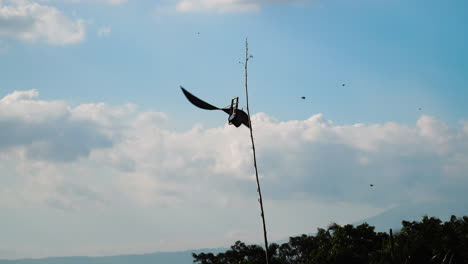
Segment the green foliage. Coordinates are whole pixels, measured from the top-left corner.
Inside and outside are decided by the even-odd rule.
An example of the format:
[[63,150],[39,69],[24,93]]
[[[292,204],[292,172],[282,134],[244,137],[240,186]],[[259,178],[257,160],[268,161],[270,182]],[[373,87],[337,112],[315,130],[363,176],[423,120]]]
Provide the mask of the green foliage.
[[[281,245],[271,244],[268,250],[271,264],[393,264],[400,263],[411,264],[421,263],[454,264],[468,263],[468,216],[460,218],[452,216],[449,221],[443,222],[437,218],[425,216],[420,222],[415,221],[411,222],[403,221],[401,231],[393,236],[393,244],[389,234],[381,232],[375,232],[374,227],[365,223],[357,226],[332,224],[326,229],[319,229],[315,235],[303,235],[295,237],[290,237],[289,242]],[[237,240],[230,250],[216,255],[209,253],[192,254],[194,258],[194,263],[207,264],[266,264],[264,249],[257,245],[247,245]]]
[[[232,245],[230,250],[228,250],[224,253],[220,253],[214,256],[212,253],[204,254],[206,253],[195,254],[191,255],[195,258],[194,262],[199,262],[202,264],[235,264],[266,263],[265,252],[263,248],[257,245],[247,245],[240,241],[238,241],[233,245]],[[269,252],[276,252],[278,245],[276,244],[270,244],[269,247]]]

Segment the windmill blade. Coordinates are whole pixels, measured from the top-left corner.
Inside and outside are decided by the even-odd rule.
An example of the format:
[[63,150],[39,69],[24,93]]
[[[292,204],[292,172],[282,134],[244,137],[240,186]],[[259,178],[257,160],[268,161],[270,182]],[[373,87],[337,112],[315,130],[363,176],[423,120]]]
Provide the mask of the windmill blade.
[[210,104],[200,99],[189,92],[181,86],[180,87],[182,90],[187,99],[194,105],[202,109],[209,110],[223,110],[224,112],[224,109],[221,109]]
[[224,107],[222,108],[218,108],[218,109],[223,111],[224,112],[229,115],[231,115],[231,108],[229,107]]

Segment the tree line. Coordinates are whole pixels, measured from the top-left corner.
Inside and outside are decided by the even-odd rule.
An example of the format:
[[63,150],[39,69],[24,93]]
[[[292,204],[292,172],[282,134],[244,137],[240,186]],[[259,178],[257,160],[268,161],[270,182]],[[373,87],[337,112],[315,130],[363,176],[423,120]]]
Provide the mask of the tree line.
[[[268,250],[270,258],[269,264],[409,264],[468,264],[468,215],[458,218],[452,215],[448,221],[444,222],[435,217],[424,216],[421,221],[402,221],[402,226],[400,230],[394,233],[376,232],[374,227],[364,223],[356,226],[348,224],[343,226],[333,223],[325,229],[319,228],[315,235],[303,235],[289,238],[288,242],[280,245],[275,243],[270,244]],[[192,254],[194,263],[205,264],[266,264],[264,248],[258,245],[248,245],[238,240],[228,251],[216,254],[208,253]]]

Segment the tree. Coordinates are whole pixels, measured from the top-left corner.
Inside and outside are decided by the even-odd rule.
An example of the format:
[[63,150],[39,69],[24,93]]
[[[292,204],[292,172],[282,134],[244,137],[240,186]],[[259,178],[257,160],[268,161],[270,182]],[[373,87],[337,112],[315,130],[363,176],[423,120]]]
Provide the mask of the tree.
[[[206,254],[204,253],[196,254],[192,254],[194,261],[203,264],[247,264],[249,263],[262,264],[266,263],[265,255],[265,251],[261,246],[257,245],[247,245],[241,241],[237,241],[230,249],[223,253],[215,255],[211,253]],[[279,246],[275,243],[271,243],[268,250],[271,264],[279,264],[279,263],[276,257],[276,253]]]
[[[394,235],[394,247],[391,246],[390,237],[387,233],[375,232],[374,227],[365,223],[357,226],[332,224],[326,229],[318,229],[315,235],[303,235],[295,237],[290,237],[288,242],[281,245],[273,244],[269,245],[268,252],[270,264],[363,264],[367,263],[372,264],[415,264],[419,263],[456,264],[468,263],[468,216],[460,218],[452,216],[449,221],[443,222],[437,218],[424,216],[421,221],[403,221],[401,230]],[[257,245],[247,245],[242,242],[238,241],[226,252],[215,255],[211,253],[193,254],[195,263],[206,264],[266,264],[264,249]]]

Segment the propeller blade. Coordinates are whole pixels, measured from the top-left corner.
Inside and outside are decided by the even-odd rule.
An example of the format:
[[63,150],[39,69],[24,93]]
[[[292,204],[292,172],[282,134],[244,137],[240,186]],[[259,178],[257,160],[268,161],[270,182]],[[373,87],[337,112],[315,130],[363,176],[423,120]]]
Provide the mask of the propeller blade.
[[180,87],[182,90],[187,99],[194,105],[202,109],[209,110],[223,110],[210,104],[200,99],[189,92],[181,86]]

